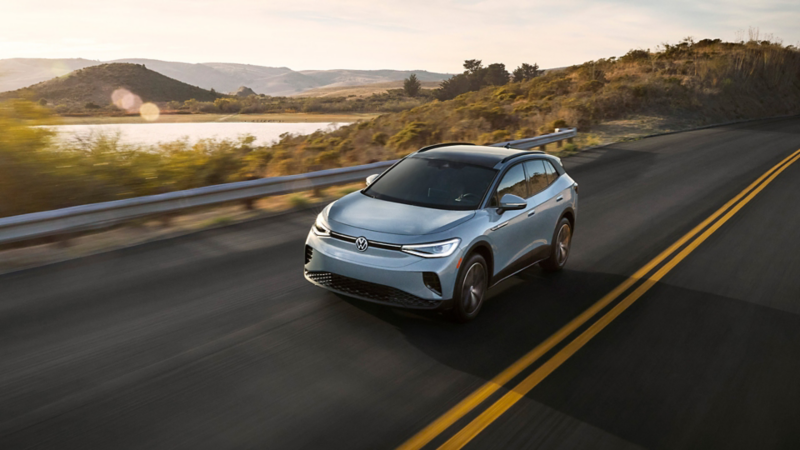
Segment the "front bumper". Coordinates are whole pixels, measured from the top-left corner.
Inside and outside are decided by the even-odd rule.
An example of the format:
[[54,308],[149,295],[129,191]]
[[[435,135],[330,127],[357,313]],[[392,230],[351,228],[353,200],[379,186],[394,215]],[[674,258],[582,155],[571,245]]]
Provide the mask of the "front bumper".
[[[305,278],[311,283],[337,293],[355,298],[397,307],[420,309],[446,309],[450,307],[457,270],[457,263],[462,252],[460,249],[448,258],[422,258],[393,250],[370,247],[366,252],[358,252],[353,243],[329,237],[320,237],[310,233],[306,242],[306,263],[304,267]],[[441,285],[441,294],[438,294],[424,284],[423,277],[424,272],[436,273]]]

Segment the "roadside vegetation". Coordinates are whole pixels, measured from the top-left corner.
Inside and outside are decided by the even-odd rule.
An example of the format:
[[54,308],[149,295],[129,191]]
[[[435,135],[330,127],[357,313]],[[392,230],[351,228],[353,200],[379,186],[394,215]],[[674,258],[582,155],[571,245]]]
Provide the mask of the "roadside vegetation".
[[192,113],[244,114],[285,113],[353,113],[396,112],[408,110],[434,100],[433,90],[420,88],[413,96],[407,95],[403,89],[391,89],[386,92],[374,94],[366,97],[274,97],[262,95],[251,95],[247,97],[227,97],[205,102],[194,100],[182,102],[170,102],[165,105],[168,110]]
[[[449,100],[436,100],[403,112],[382,115],[370,121],[360,122],[329,132],[319,132],[306,136],[286,136],[269,150],[273,156],[269,164],[279,173],[297,172],[312,164],[327,167],[345,166],[395,158],[428,144],[450,141],[474,142],[482,144],[549,133],[558,127],[574,126],[585,136],[598,126],[608,122],[638,116],[679,119],[683,125],[703,125],[734,120],[800,113],[800,52],[797,48],[766,40],[732,43],[706,39],[698,42],[688,38],[675,45],[665,44],[655,51],[635,49],[618,58],[614,57],[539,74],[538,69],[526,80],[509,82],[500,86],[490,84],[477,90],[460,94]],[[474,61],[467,61],[467,65],[475,66]]]
[[[685,123],[700,125],[732,120],[800,113],[800,50],[763,39],[737,43],[686,39],[677,45],[665,45],[656,51],[636,49],[618,58],[603,59],[544,73],[532,66],[518,75],[485,71],[482,82],[446,101],[424,97],[443,94],[420,91],[415,98],[401,92],[385,94],[394,101],[421,101],[417,106],[330,131],[303,136],[285,135],[273,146],[256,146],[252,137],[229,140],[204,140],[195,144],[179,141],[148,147],[124,145],[114,136],[98,136],[78,143],[58,143],[48,129],[30,127],[53,120],[49,109],[35,102],[13,101],[0,104],[0,217],[250,179],[367,163],[400,157],[425,145],[446,141],[488,143],[552,132],[555,127],[577,126],[583,136],[609,122],[639,116],[680,119]],[[211,102],[198,102],[193,106],[210,105],[224,112],[265,112],[258,108],[287,109],[280,101],[309,101],[314,108],[326,108],[320,99],[219,98]],[[455,77],[474,82],[470,75],[484,69],[480,62],[468,61],[472,68]],[[491,84],[501,79],[505,75],[504,85]]]
[[256,178],[264,175],[272,151],[264,147],[254,147],[254,137],[245,136],[235,140],[202,140],[194,144],[181,140],[153,146],[136,146],[122,144],[116,135],[97,135],[82,141],[63,142],[55,139],[52,130],[35,126],[50,118],[49,111],[37,104],[23,101],[0,103],[0,217],[160,193]]

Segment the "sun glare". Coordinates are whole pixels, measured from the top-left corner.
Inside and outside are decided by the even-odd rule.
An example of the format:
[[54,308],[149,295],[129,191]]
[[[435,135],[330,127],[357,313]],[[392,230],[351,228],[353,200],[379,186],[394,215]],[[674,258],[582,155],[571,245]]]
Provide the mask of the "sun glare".
[[118,108],[123,109],[130,113],[140,112],[139,111],[142,105],[142,101],[140,97],[123,88],[119,88],[114,91],[111,96],[112,101]]
[[141,105],[139,112],[141,116],[144,120],[152,122],[157,120],[160,115],[160,111],[157,105],[153,103],[148,102]]

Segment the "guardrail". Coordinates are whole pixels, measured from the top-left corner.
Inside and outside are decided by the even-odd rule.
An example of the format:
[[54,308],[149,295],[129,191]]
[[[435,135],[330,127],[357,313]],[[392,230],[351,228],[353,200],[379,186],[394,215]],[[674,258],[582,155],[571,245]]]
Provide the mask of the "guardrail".
[[560,129],[556,128],[554,133],[539,136],[535,137],[492,144],[491,146],[513,148],[527,150],[536,147],[543,147],[548,144],[555,143],[561,144],[566,139],[569,143],[575,137],[577,136],[577,128]]
[[[270,196],[317,189],[364,180],[367,176],[380,173],[397,161],[384,161],[365,165],[325,170],[302,174],[230,183],[149,196],[86,205],[9,217],[0,219],[0,244],[4,244],[52,236],[62,235],[103,228],[141,217],[172,213],[180,210],[237,201],[245,201]],[[577,135],[575,128],[537,137],[499,143],[492,146],[522,149],[528,149],[573,138]]]

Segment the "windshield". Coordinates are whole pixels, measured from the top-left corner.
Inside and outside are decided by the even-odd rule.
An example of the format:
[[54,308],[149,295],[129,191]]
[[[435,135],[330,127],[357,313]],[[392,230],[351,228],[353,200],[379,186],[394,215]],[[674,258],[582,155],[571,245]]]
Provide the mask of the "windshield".
[[496,173],[494,169],[445,160],[410,157],[400,162],[365,190],[364,194],[374,198],[425,207],[450,210],[467,210],[476,209],[480,204]]

